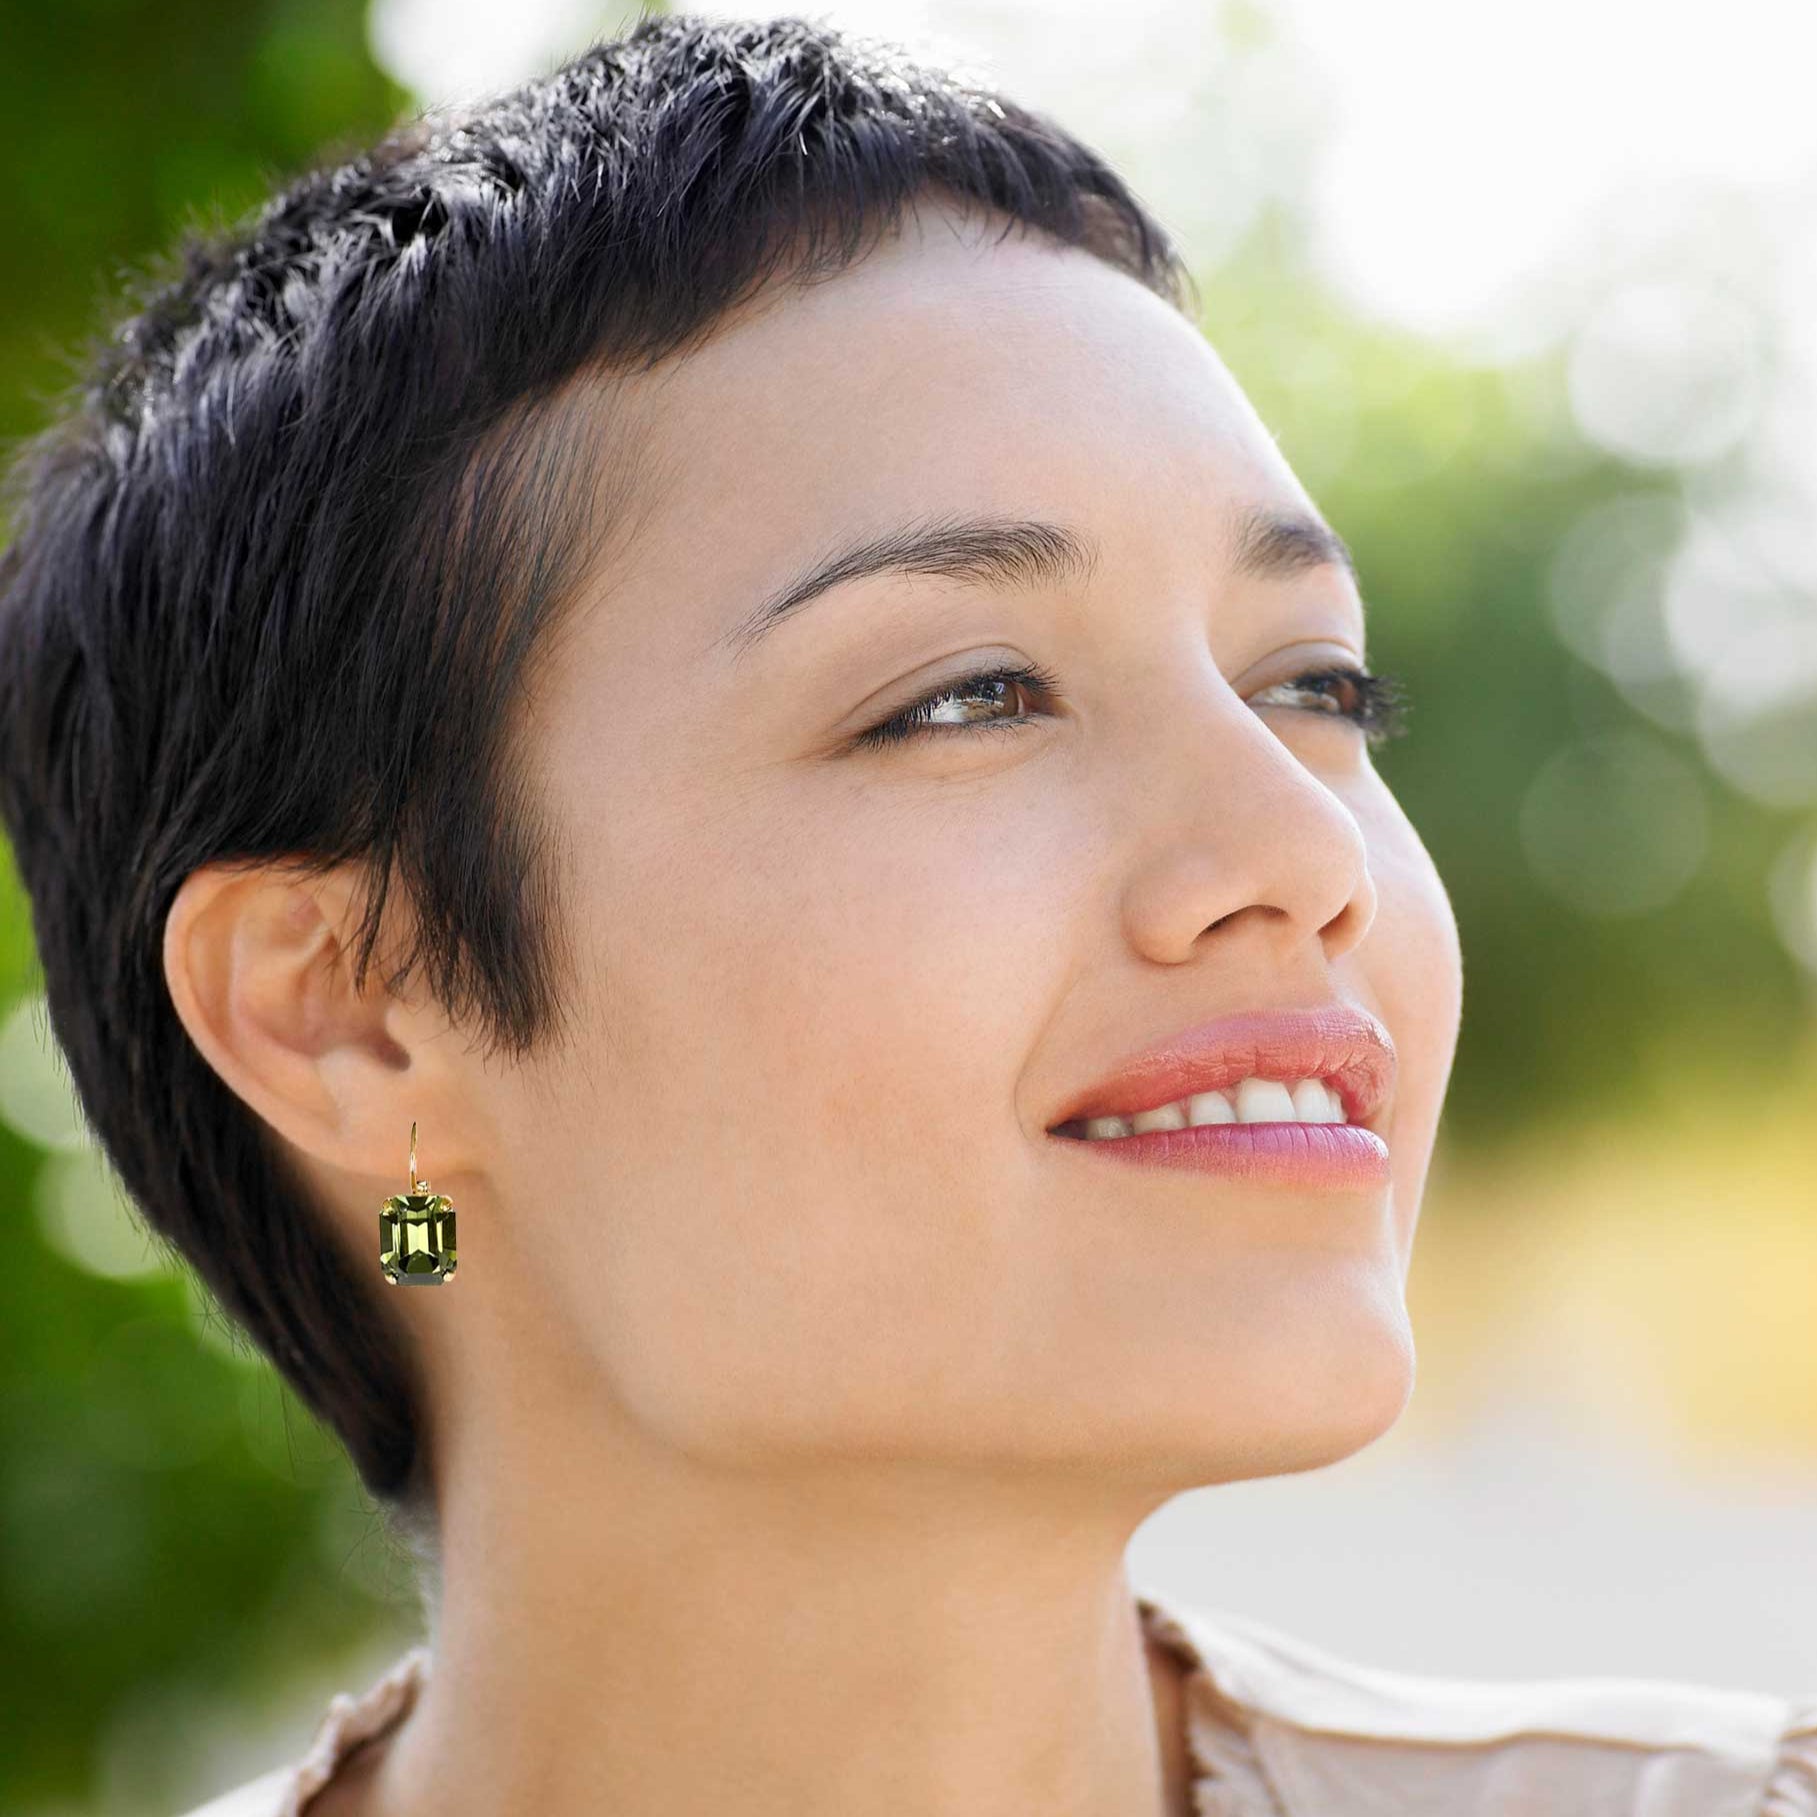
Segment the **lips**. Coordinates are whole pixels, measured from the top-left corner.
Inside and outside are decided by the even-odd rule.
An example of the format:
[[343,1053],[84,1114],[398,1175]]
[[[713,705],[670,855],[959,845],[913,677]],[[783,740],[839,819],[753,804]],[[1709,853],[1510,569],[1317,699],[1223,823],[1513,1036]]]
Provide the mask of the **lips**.
[[1074,1097],[1048,1132],[1064,1134],[1064,1126],[1098,1116],[1130,1116],[1203,1091],[1223,1089],[1252,1074],[1290,1082],[1305,1078],[1324,1079],[1338,1092],[1349,1124],[1366,1127],[1392,1090],[1396,1068],[1395,1048],[1385,1027],[1372,1015],[1351,1004],[1331,1003],[1300,1009],[1250,1011],[1195,1025],[1120,1063],[1112,1073]]

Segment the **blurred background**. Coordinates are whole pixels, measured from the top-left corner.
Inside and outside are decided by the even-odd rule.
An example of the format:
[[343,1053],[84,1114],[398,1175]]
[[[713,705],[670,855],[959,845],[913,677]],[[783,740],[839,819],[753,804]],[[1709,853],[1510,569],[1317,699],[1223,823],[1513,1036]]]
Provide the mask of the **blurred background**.
[[[1421,1360],[1415,1397],[1391,1434],[1335,1468],[1179,1497],[1136,1536],[1131,1575],[1175,1600],[1244,1612],[1378,1665],[1486,1677],[1610,1673],[1817,1693],[1817,317],[1816,13],[1766,0],[1675,10],[1622,0],[1124,0],[1110,24],[1088,0],[855,0],[814,14],[983,73],[1099,145],[1183,240],[1205,294],[1204,328],[1361,564],[1373,666],[1405,678],[1411,731],[1376,757],[1447,879],[1466,951],[1465,1026],[1408,1287]],[[146,1235],[90,1147],[47,1034],[24,901],[0,849],[0,1750],[9,1815],[164,1817],[301,1753],[331,1693],[362,1688],[420,1633],[413,1586],[337,1447]],[[0,288],[0,437],[33,431],[125,279],[185,222],[232,219],[316,155],[369,142],[402,113],[511,84],[636,21],[639,7],[570,0],[0,0],[0,117],[8,123],[0,227],[15,276]]]

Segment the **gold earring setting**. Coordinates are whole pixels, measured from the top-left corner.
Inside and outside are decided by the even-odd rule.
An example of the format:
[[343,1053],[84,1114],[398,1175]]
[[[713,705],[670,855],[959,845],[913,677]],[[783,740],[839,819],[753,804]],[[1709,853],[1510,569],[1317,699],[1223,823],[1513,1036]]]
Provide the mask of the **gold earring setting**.
[[410,1189],[405,1193],[392,1195],[383,1202],[379,1216],[380,1256],[382,1272],[390,1284],[443,1284],[454,1276],[456,1266],[455,1213],[449,1197],[432,1192],[429,1181],[416,1178],[417,1125],[413,1120],[410,1139]]

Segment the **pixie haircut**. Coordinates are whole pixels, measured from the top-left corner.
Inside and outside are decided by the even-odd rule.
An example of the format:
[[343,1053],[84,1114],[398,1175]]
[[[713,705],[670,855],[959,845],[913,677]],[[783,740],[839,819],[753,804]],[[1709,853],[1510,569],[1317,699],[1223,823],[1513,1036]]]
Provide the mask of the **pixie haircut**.
[[308,169],[234,227],[189,228],[132,287],[131,312],[88,342],[54,421],[13,451],[1,495],[13,534],[0,559],[0,811],[29,900],[50,1023],[88,1127],[142,1217],[341,1442],[385,1518],[413,1537],[434,1531],[434,1476],[420,1361],[382,1291],[376,1256],[351,1257],[261,1121],[205,1061],[177,1017],[162,965],[164,922],[183,879],[210,862],[293,867],[300,882],[353,862],[362,887],[353,981],[363,988],[397,883],[404,931],[388,991],[420,971],[433,998],[489,1052],[520,1057],[568,1037],[567,849],[528,782],[520,738],[539,660],[640,472],[636,455],[576,404],[583,387],[690,350],[764,285],[804,286],[849,267],[922,193],[1094,253],[1197,321],[1199,293],[1172,240],[1101,156],[1049,120],[958,74],[916,66],[899,47],[794,16],[755,22],[656,14],[506,95],[401,121],[359,156]]

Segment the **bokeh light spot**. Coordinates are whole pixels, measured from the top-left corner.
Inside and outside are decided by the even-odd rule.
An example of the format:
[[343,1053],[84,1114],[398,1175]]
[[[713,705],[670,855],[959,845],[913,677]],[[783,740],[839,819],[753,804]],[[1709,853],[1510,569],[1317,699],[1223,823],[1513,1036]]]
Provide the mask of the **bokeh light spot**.
[[1568,387],[1574,418],[1588,441],[1637,464],[1668,466],[1708,462],[1739,444],[1757,412],[1762,358],[1759,312],[1737,296],[1690,278],[1654,278],[1623,286],[1596,308],[1574,338],[1568,364]]
[[1533,778],[1520,804],[1519,835],[1534,876],[1552,893],[1582,913],[1599,917],[1634,915],[1657,909],[1672,900],[1695,874],[1708,848],[1709,818],[1703,783],[1696,768],[1652,736],[1635,730],[1597,733],[1554,754]]
[[75,1150],[85,1147],[91,1139],[68,1075],[67,1064],[48,1024],[47,1000],[42,992],[23,997],[0,1024],[0,1120],[42,1148]]
[[65,1260],[92,1275],[120,1281],[150,1277],[167,1271],[167,1252],[153,1232],[136,1215],[121,1183],[100,1149],[91,1145],[75,1152],[54,1154],[37,1176],[35,1202],[40,1231],[47,1245]]

